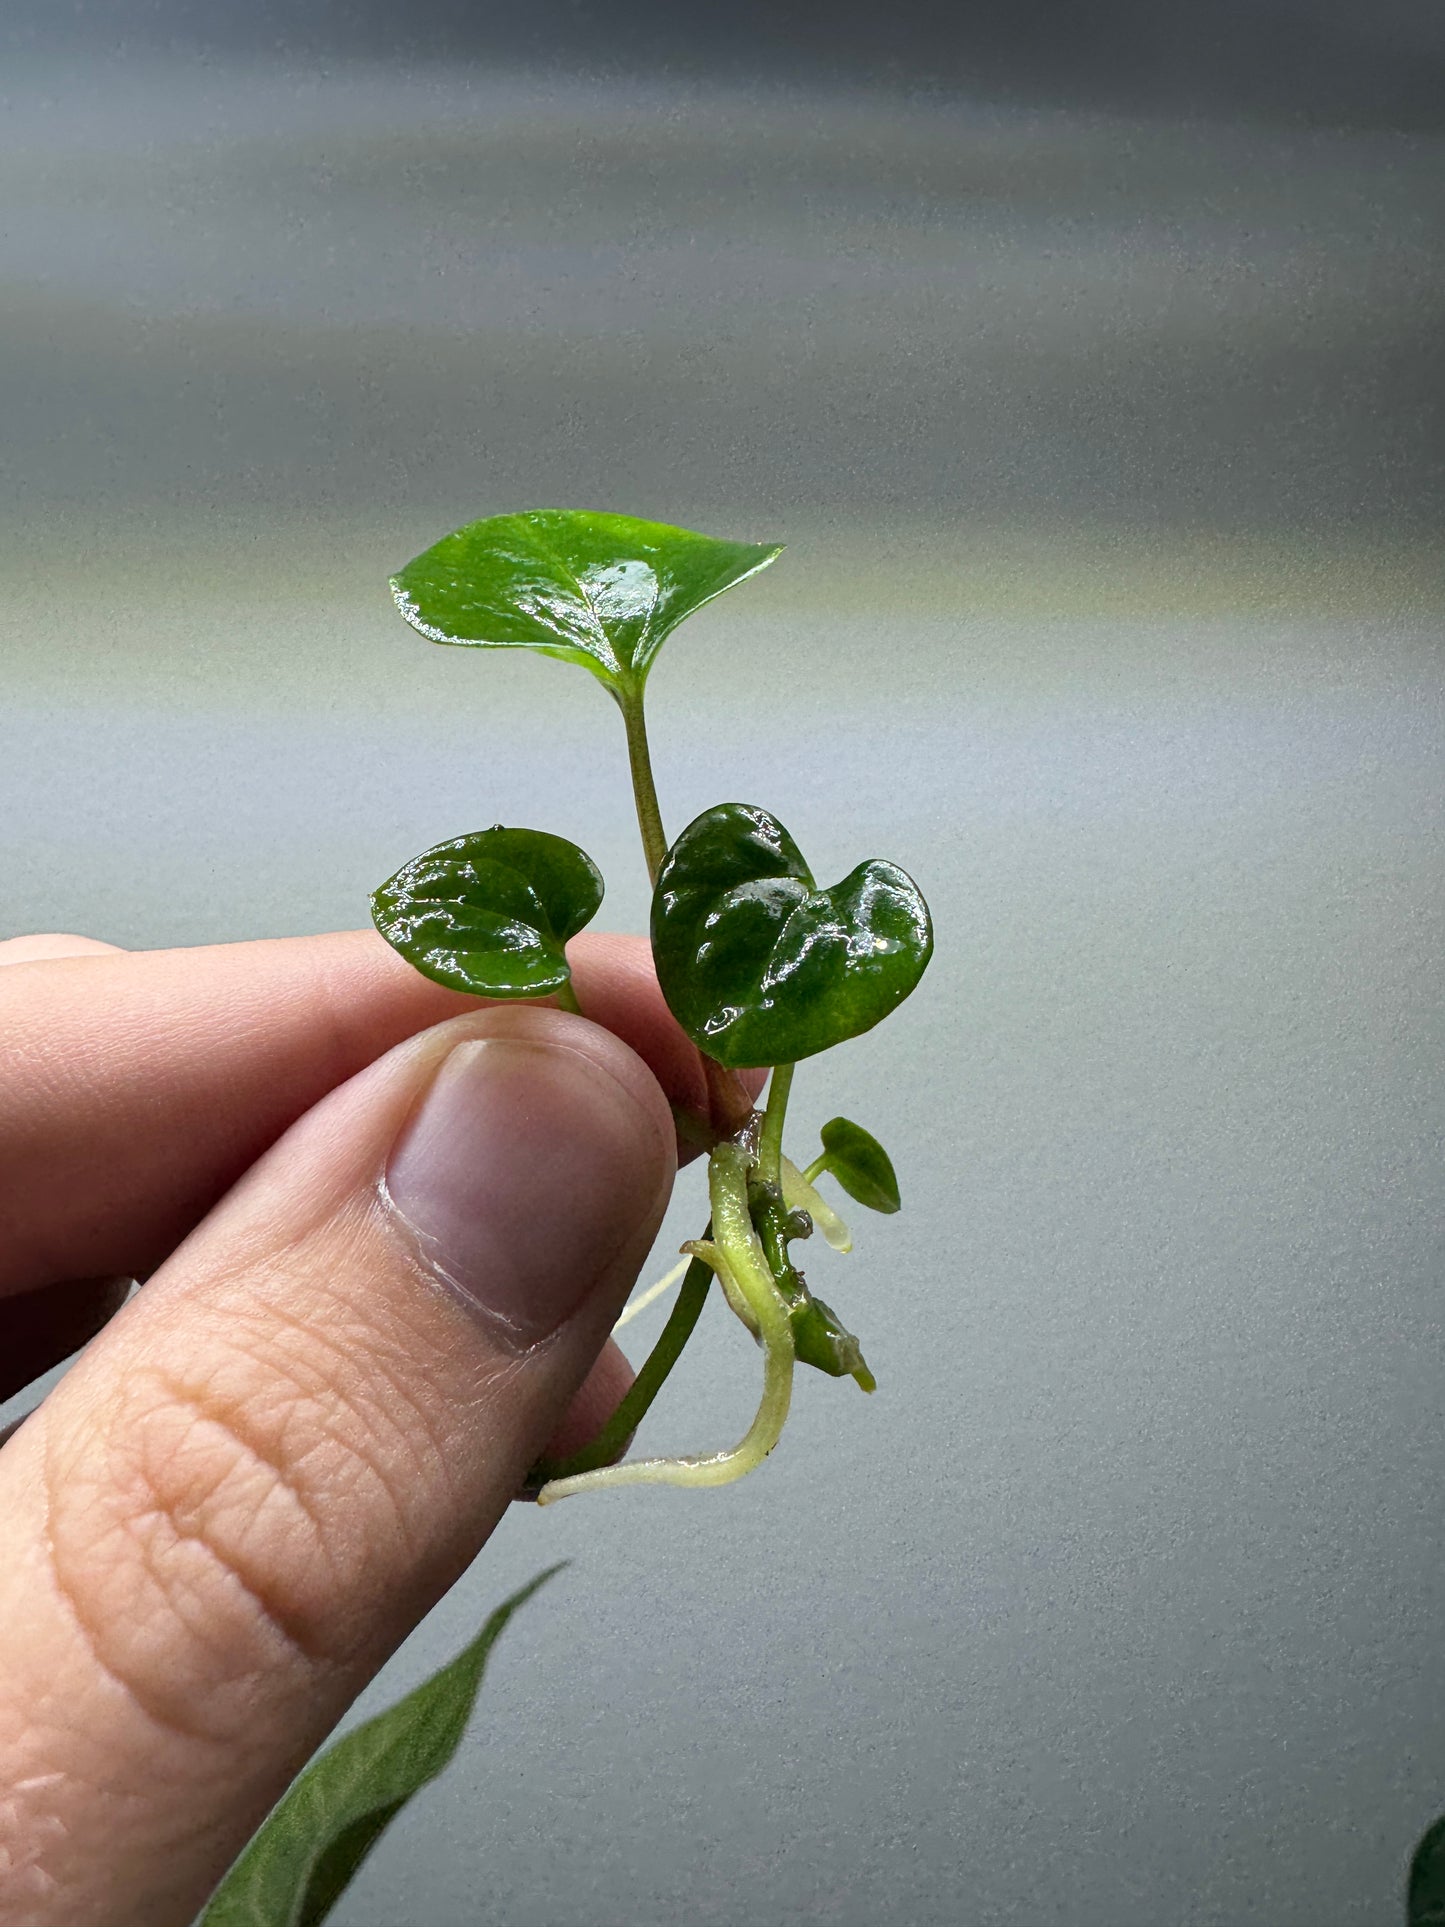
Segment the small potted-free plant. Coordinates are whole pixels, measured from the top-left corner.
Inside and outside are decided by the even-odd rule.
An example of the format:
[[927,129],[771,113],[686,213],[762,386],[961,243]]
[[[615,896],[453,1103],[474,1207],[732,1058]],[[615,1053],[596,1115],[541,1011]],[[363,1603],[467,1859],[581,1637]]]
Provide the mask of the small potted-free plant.
[[[704,811],[669,842],[653,780],[644,709],[647,678],[664,640],[688,615],[776,560],[778,547],[726,541],[628,516],[551,509],[487,518],[449,534],[402,569],[390,584],[400,613],[423,635],[442,645],[529,649],[583,666],[603,684],[621,711],[644,855],[652,888],[651,943],[660,987],[675,1018],[702,1054],[710,1098],[707,1222],[671,1273],[622,1315],[681,1280],[677,1298],[659,1339],[608,1425],[580,1452],[534,1467],[529,1491],[541,1502],[643,1482],[706,1488],[751,1472],[776,1445],[788,1414],[797,1363],[876,1389],[858,1340],[807,1283],[792,1249],[816,1230],[839,1252],[851,1248],[847,1227],[816,1187],[825,1172],[860,1204],[887,1214],[900,1206],[890,1158],[865,1129],[840,1116],[823,1127],[820,1151],[800,1166],[784,1150],[785,1115],[795,1064],[869,1030],[914,990],[932,954],[931,918],[918,886],[893,863],[869,858],[834,885],[819,888],[793,836],[762,806],[726,800]],[[497,825],[450,838],[410,860],[373,894],[373,918],[385,939],[425,976],[471,996],[548,999],[575,1011],[565,944],[593,918],[604,895],[600,872],[581,848],[553,832]],[[319,1922],[398,1808],[450,1759],[466,1722],[492,1640],[539,1579],[499,1609],[459,1658],[388,1713],[351,1733],[303,1774],[237,1863],[205,1913],[205,1927],[245,1922],[281,1927]],[[763,1352],[763,1391],[754,1417],[735,1446],[679,1457],[618,1459],[691,1336],[714,1285]],[[756,1109],[737,1073],[767,1069],[766,1103]]]

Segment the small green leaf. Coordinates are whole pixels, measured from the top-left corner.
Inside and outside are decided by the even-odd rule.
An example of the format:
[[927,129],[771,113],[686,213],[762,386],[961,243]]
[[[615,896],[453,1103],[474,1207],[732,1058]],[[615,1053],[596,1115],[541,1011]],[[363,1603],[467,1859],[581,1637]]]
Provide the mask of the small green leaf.
[[872,1393],[876,1388],[876,1381],[865,1362],[858,1339],[843,1326],[831,1308],[822,1300],[808,1294],[801,1301],[791,1305],[789,1313],[796,1355],[799,1360],[833,1376],[852,1376],[863,1390]]
[[390,584],[405,620],[435,642],[478,646],[531,648],[586,667],[616,693],[626,687],[639,690],[664,639],[681,621],[715,597],[770,564],[781,551],[777,546],[724,541],[666,525],[613,514],[546,509],[489,518],[456,530],[405,566]]
[[585,853],[565,839],[542,831],[498,827],[445,841],[412,859],[372,895],[372,914],[377,927],[388,942],[422,974],[453,989],[488,997],[538,997],[561,988],[571,977],[564,944],[593,918],[604,894],[601,875]]
[[247,1846],[208,1904],[197,1927],[318,1927],[395,1814],[451,1761],[470,1717],[491,1648],[513,1613],[561,1568],[555,1565],[532,1580],[492,1613],[475,1639],[449,1664],[395,1706],[352,1731],[305,1769]]
[[823,1155],[811,1169],[827,1169],[851,1197],[866,1207],[883,1214],[897,1213],[901,1204],[897,1180],[892,1163],[883,1147],[870,1133],[846,1118],[836,1116],[821,1128]]
[[774,1065],[810,1056],[870,1029],[913,991],[932,952],[929,911],[918,889],[900,868],[880,861],[865,862],[830,889],[820,890],[790,835],[772,815],[755,807],[729,803],[707,810],[682,832],[662,865],[652,903],[652,941],[659,981],[672,1012],[694,1043],[728,1068]]
[[1445,1815],[1431,1825],[1417,1845],[1410,1869],[1408,1890],[1407,1927],[1445,1927]]

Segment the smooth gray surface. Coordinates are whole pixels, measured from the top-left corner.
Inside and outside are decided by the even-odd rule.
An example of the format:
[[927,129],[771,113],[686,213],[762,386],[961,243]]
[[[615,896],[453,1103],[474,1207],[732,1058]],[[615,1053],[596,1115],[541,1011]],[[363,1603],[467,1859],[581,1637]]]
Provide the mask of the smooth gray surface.
[[[890,106],[863,98],[589,86],[562,80],[136,63],[12,74],[5,127],[5,455],[11,467],[0,764],[3,929],[78,928],[128,944],[189,943],[354,924],[372,884],[425,842],[504,816],[580,837],[608,872],[613,923],[643,921],[615,717],[597,689],[564,666],[428,649],[396,623],[380,578],[457,519],[539,501],[589,501],[794,545],[778,568],[688,625],[654,677],[659,780],[670,821],[733,793],[775,807],[829,877],[876,850],[916,872],[937,909],[940,956],[922,991],[887,1027],[799,1074],[799,1126],[847,1109],[894,1150],[907,1208],[813,1275],[861,1333],[882,1387],[874,1400],[810,1375],[782,1449],[742,1488],[699,1498],[645,1491],[516,1515],[360,1705],[374,1711],[452,1651],[505,1590],[557,1556],[575,1562],[500,1647],[477,1734],[447,1781],[384,1844],[336,1918],[350,1927],[798,1922],[1098,1927],[1394,1927],[1410,1845],[1445,1800],[1440,1493],[1442,647],[1438,443],[1426,402],[1442,318],[1439,143]],[[754,1392],[755,1355],[719,1314],[655,1427],[664,1448],[733,1436]],[[696,1177],[668,1230],[697,1230]]]

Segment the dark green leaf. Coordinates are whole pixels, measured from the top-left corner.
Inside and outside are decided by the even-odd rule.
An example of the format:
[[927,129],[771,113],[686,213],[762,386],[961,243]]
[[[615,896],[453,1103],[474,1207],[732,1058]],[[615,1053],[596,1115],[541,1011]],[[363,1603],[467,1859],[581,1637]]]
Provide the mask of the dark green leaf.
[[1417,1846],[1410,1870],[1408,1892],[1407,1927],[1445,1927],[1445,1816],[1441,1816],[1424,1834]]
[[448,840],[411,860],[372,895],[373,919],[384,938],[421,973],[455,990],[491,997],[537,997],[560,988],[570,977],[564,946],[595,914],[604,894],[601,876],[585,853],[565,839],[540,831],[499,827]]
[[803,1300],[791,1306],[789,1315],[792,1328],[795,1354],[799,1360],[833,1376],[852,1376],[866,1392],[876,1390],[876,1382],[864,1359],[858,1339],[843,1326],[826,1302],[809,1294]]
[[920,892],[904,872],[888,862],[867,861],[830,889],[819,890],[789,833],[766,810],[724,803],[700,815],[677,839],[661,868],[652,905],[652,941],[660,984],[681,1027],[703,1050],[729,1068],[776,1065],[812,1055],[872,1028],[912,991],[933,950],[929,913]]
[[490,1650],[512,1614],[561,1567],[540,1574],[493,1612],[480,1632],[458,1657],[394,1707],[352,1731],[306,1768],[248,1845],[207,1906],[197,1927],[316,1927],[350,1881],[390,1820],[420,1788],[436,1777],[452,1759],[470,1717]]
[[545,509],[484,519],[450,534],[407,565],[390,583],[398,606],[408,622],[435,642],[492,647],[524,647],[582,664],[612,689],[640,688],[663,640],[682,620],[716,596],[765,567],[780,553],[779,547],[723,541],[670,526],[612,514]]
[[884,1148],[870,1133],[846,1118],[836,1117],[822,1127],[823,1157],[817,1161],[818,1167],[830,1171],[847,1193],[858,1202],[877,1212],[889,1214],[899,1211],[901,1202],[894,1168]]

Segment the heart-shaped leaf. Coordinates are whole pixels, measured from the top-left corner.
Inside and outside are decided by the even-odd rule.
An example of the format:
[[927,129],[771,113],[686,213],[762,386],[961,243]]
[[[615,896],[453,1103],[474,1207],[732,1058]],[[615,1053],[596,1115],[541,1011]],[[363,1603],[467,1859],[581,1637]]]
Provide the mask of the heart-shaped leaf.
[[877,1139],[861,1127],[846,1118],[837,1117],[824,1124],[820,1132],[824,1152],[809,1168],[810,1174],[828,1170],[851,1197],[868,1208],[884,1214],[897,1213],[901,1203],[895,1171],[887,1153]]
[[788,831],[765,810],[732,802],[707,810],[683,831],[664,860],[654,894],[651,928],[657,972],[666,1000],[685,1032],[707,1053],[729,1068],[775,1065],[807,1057],[870,1029],[914,989],[932,952],[929,910],[914,882],[897,866],[875,860],[858,865],[841,883],[820,891]]
[[563,946],[594,917],[603,897],[603,881],[593,862],[575,844],[547,832],[498,826],[440,843],[407,863],[372,895],[372,917],[384,938],[422,974],[455,990],[488,997],[538,997],[563,987],[571,976]]
[[658,523],[613,514],[543,509],[483,519],[451,533],[405,566],[390,584],[405,620],[435,642],[490,647],[525,647],[584,665],[616,693],[639,690],[664,639],[683,619],[729,588],[773,562],[779,547],[725,541]]
[[354,1729],[305,1769],[248,1845],[210,1901],[197,1927],[319,1927],[399,1809],[451,1761],[466,1728],[492,1647],[511,1616],[560,1566],[540,1574],[492,1613],[475,1639],[449,1664],[390,1709]]

